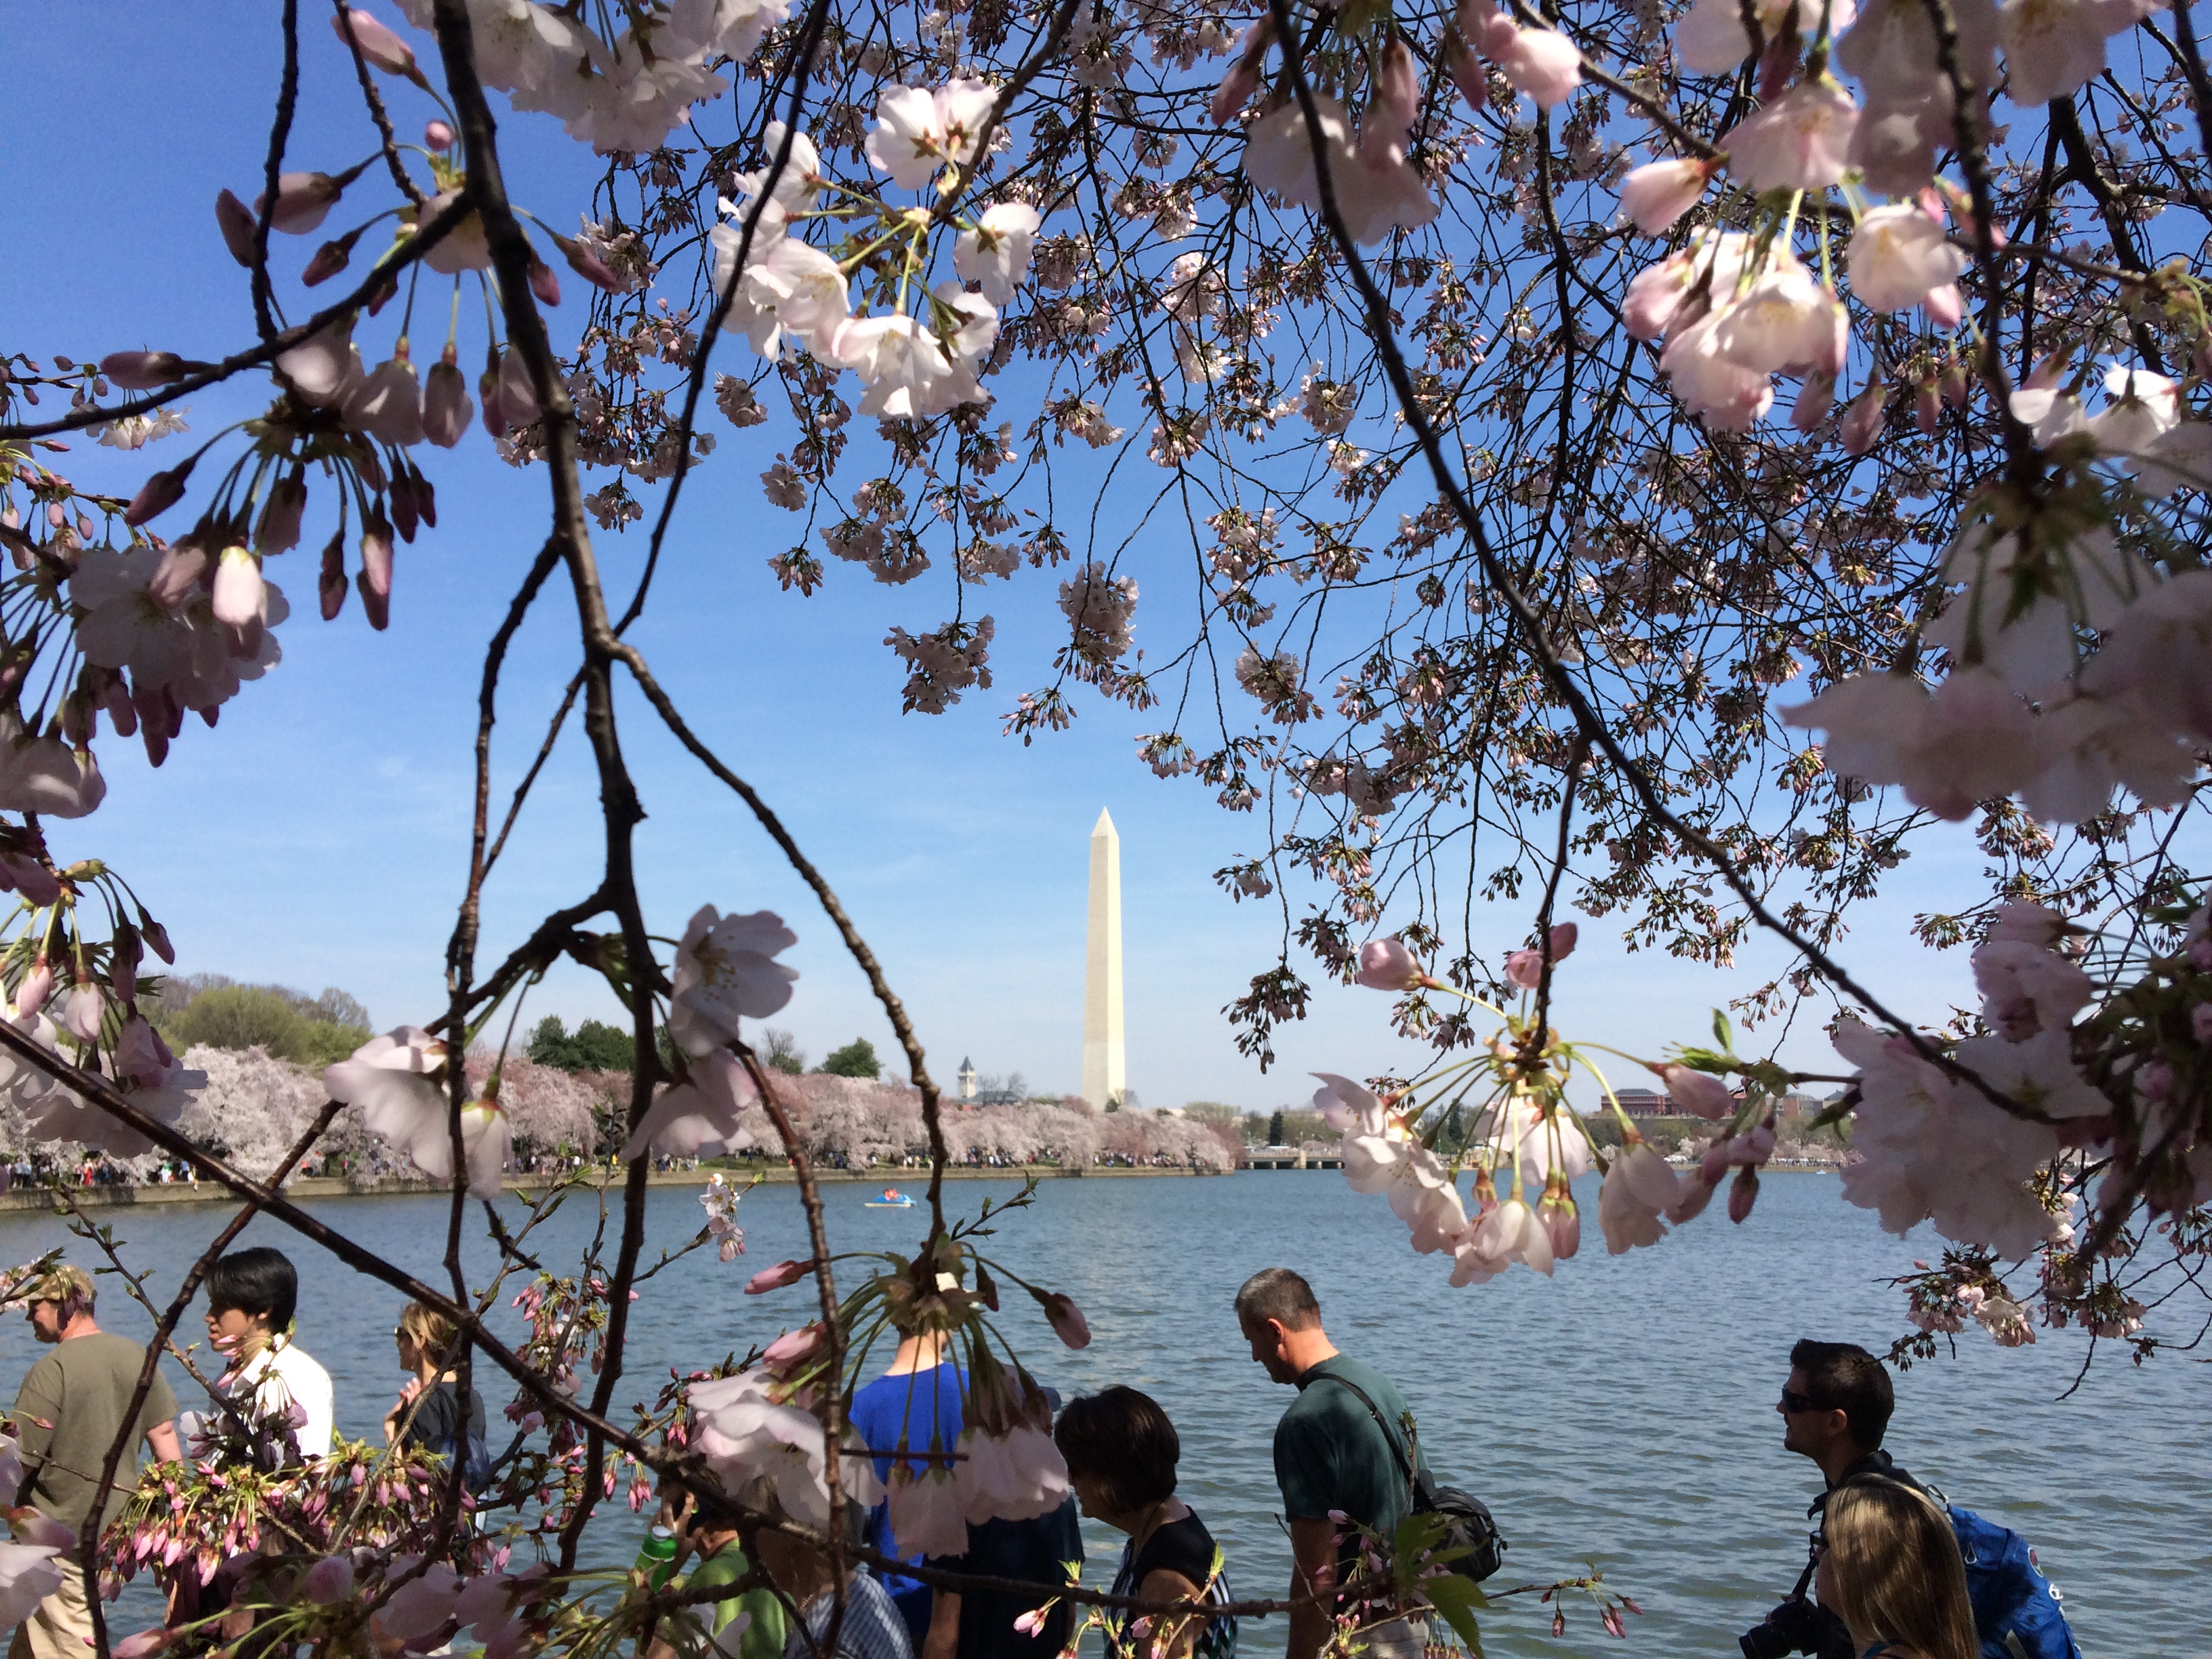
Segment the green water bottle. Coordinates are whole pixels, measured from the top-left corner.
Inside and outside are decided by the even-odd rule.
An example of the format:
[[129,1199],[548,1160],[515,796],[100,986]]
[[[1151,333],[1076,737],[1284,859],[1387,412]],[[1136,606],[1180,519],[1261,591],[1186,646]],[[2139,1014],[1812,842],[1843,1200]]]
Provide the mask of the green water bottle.
[[652,1589],[657,1590],[664,1589],[672,1576],[678,1549],[677,1539],[670,1528],[655,1524],[650,1530],[635,1563],[635,1570],[644,1576]]

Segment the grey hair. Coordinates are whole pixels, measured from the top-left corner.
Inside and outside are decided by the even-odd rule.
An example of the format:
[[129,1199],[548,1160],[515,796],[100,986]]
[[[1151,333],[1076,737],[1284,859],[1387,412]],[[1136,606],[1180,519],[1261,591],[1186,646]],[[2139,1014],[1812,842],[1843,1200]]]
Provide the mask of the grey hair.
[[1297,1331],[1317,1327],[1322,1318],[1318,1302],[1310,1285],[1300,1274],[1288,1268],[1273,1267],[1260,1271],[1248,1279],[1236,1294],[1235,1308],[1241,1327],[1255,1327],[1273,1319],[1288,1330]]

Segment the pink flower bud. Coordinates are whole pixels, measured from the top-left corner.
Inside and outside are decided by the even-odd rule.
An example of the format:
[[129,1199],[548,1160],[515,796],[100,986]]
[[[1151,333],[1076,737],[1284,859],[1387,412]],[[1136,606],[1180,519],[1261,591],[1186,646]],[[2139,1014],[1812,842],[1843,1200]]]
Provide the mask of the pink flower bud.
[[140,489],[123,514],[125,524],[134,527],[143,525],[181,500],[192,464],[189,460],[177,469],[155,471]]
[[813,1270],[812,1261],[787,1260],[752,1275],[744,1287],[745,1295],[757,1295],[791,1285]]
[[434,444],[448,448],[455,447],[467,430],[473,416],[473,405],[469,397],[465,376],[448,356],[432,367],[427,377],[423,400],[422,425],[425,436]]
[[1469,49],[1466,42],[1455,29],[1447,34],[1444,47],[1447,70],[1471,110],[1480,114],[1487,106],[1489,90],[1487,71]]
[[110,354],[100,360],[100,373],[124,391],[148,391],[175,380],[198,367],[173,353],[153,351],[130,351]]
[[1620,186],[1623,209],[1643,234],[1657,236],[1669,228],[1702,198],[1711,177],[1711,167],[1705,162],[1691,160],[1661,160],[1637,167],[1628,173]]
[[396,471],[389,494],[392,517],[401,540],[410,544],[414,540],[418,524],[412,477],[404,469]]
[[560,290],[556,275],[550,267],[533,256],[529,272],[529,282],[533,294],[541,304],[548,307],[556,307],[560,302]]
[[[1231,67],[1209,100],[1208,118],[1212,126],[1225,126],[1234,120],[1262,82],[1263,53],[1249,53]],[[1264,21],[1253,26],[1255,32],[1264,26]]]
[[212,609],[216,620],[229,627],[240,629],[256,627],[263,621],[264,583],[258,559],[241,545],[225,546],[216,562],[212,587]]
[[296,472],[278,481],[272,488],[255,535],[256,550],[264,557],[280,555],[297,545],[308,491],[302,474]]
[[[279,175],[275,206],[270,220],[271,228],[289,234],[304,234],[319,227],[343,193],[343,185],[331,175],[319,172],[295,172]],[[255,212],[259,213],[266,201],[265,196],[256,199]]]
[[362,567],[356,582],[372,627],[380,632],[388,625],[390,594],[392,577],[393,551],[391,526],[380,518],[364,528],[361,544]]
[[780,1336],[763,1352],[762,1363],[772,1370],[787,1376],[803,1366],[825,1346],[823,1328],[817,1320]]
[[1923,380],[1915,389],[1913,412],[1916,428],[1924,435],[1933,435],[1938,428],[1942,407],[1933,380]]
[[594,252],[580,240],[562,236],[556,233],[549,233],[573,270],[594,285],[609,293],[625,293],[629,285]]
[[1874,446],[1882,429],[1887,394],[1887,388],[1878,383],[1869,386],[1848,406],[1841,423],[1840,441],[1846,453],[1856,456],[1866,454]]
[[319,580],[319,595],[322,617],[325,621],[334,620],[342,611],[348,589],[343,562],[343,536],[342,531],[333,537],[324,550]]
[[1728,1209],[1730,1220],[1739,1225],[1749,1217],[1756,1200],[1759,1184],[1755,1169],[1747,1166],[1739,1170],[1730,1187]]
[[1753,1127],[1747,1137],[1753,1163],[1763,1164],[1772,1158],[1776,1144],[1776,1134],[1771,1127],[1763,1123]]
[[1948,329],[1957,327],[1963,318],[1963,300],[1955,283],[1947,283],[1929,290],[1921,303],[1931,323],[1940,328]]
[[356,386],[343,399],[343,409],[347,422],[388,445],[408,446],[422,441],[422,394],[404,338],[395,343],[394,356]]
[[1401,140],[1408,132],[1418,112],[1420,96],[1420,81],[1413,57],[1402,39],[1394,36],[1385,47],[1376,67],[1372,96],[1362,128],[1364,141],[1366,122],[1381,122],[1386,131]]
[[532,380],[531,372],[518,349],[510,345],[500,358],[496,392],[504,425],[510,430],[527,426],[537,420],[542,412]]
[[426,123],[424,132],[424,145],[435,152],[443,153],[451,148],[454,141],[454,133],[449,125],[441,119],[432,118]]
[[0,853],[0,889],[11,889],[19,892],[23,899],[37,908],[50,905],[59,897],[62,890],[59,880],[41,861],[27,855]]
[[87,1043],[95,1042],[100,1036],[106,1006],[106,999],[98,986],[88,981],[81,981],[73,987],[64,1002],[60,1024],[64,1029]]
[[1665,1084],[1669,1098],[1677,1106],[1710,1121],[1734,1115],[1736,1103],[1725,1083],[1719,1078],[1680,1064],[1670,1063],[1658,1068],[1658,1074]]
[[302,284],[311,287],[318,285],[344,270],[349,263],[352,239],[348,237],[326,242],[319,248],[301,273]]
[[1504,975],[1509,983],[1525,990],[1536,990],[1541,980],[1543,962],[1541,953],[1533,949],[1522,949],[1510,952],[1505,958]]
[[349,338],[353,319],[347,315],[276,356],[276,367],[300,395],[313,404],[326,404],[341,399],[360,374],[360,358]]
[[1392,938],[1370,940],[1361,947],[1355,981],[1364,988],[1402,993],[1420,985],[1425,978],[1422,968],[1400,939]]
[[1701,1158],[1699,1180],[1708,1187],[1717,1186],[1732,1166],[1729,1151],[1731,1142],[1725,1139],[1717,1139],[1707,1146]]
[[1836,377],[1826,371],[1816,369],[1807,376],[1793,406],[1790,423],[1796,431],[1808,434],[1817,428],[1832,407]]
[[1578,924],[1571,921],[1554,925],[1548,930],[1547,938],[1551,957],[1555,963],[1563,960],[1572,953],[1578,941]]
[[349,39],[359,49],[363,58],[376,68],[426,86],[411,48],[389,27],[363,10],[355,8],[343,8],[332,19],[333,30],[343,43]]
[[1679,1189],[1680,1196],[1664,1212],[1668,1221],[1676,1225],[1684,1224],[1703,1212],[1717,1188],[1717,1182],[1706,1180],[1702,1178],[1682,1182]]
[[140,932],[149,947],[167,965],[173,966],[175,959],[173,947],[164,927],[155,921],[142,909],[140,913]]
[[51,994],[54,981],[53,971],[46,958],[41,955],[24,976],[16,989],[13,1000],[19,1018],[27,1018],[41,1010]]
[[1054,1330],[1068,1348],[1079,1350],[1089,1346],[1091,1337],[1086,1320],[1074,1301],[1062,1292],[1041,1293],[1033,1291],[1042,1307]]
[[254,264],[256,222],[254,213],[227,187],[219,193],[216,208],[219,228],[228,251],[240,265],[251,269]]

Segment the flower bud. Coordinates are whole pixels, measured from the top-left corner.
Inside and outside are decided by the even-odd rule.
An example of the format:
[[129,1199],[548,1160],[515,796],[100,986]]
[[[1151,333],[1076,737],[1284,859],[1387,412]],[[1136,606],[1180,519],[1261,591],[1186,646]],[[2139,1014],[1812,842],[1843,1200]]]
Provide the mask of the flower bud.
[[307,492],[302,472],[297,471],[273,485],[255,535],[256,550],[264,557],[280,555],[298,544]]
[[1758,1195],[1759,1182],[1755,1169],[1747,1166],[1739,1170],[1730,1187],[1728,1209],[1730,1220],[1740,1225],[1751,1213]]
[[212,609],[216,620],[233,629],[257,628],[263,617],[264,585],[259,560],[242,545],[225,546],[217,559],[212,585]]
[[1790,423],[1796,431],[1808,434],[1816,429],[1832,407],[1835,380],[1833,374],[1817,369],[1807,375],[1792,409]]
[[530,370],[519,350],[510,344],[501,356],[496,388],[505,424],[511,430],[526,426],[538,419],[541,410],[532,382]]
[[176,469],[156,471],[147,479],[124,513],[124,521],[133,528],[143,525],[167,510],[182,498],[193,463],[188,460]]
[[356,582],[372,627],[381,632],[388,624],[393,559],[391,526],[380,518],[365,527],[361,544],[362,567]]
[[18,1018],[27,1018],[42,1009],[51,994],[54,981],[53,972],[46,957],[40,955],[19,984],[13,1000]]
[[1947,283],[1930,289],[1921,302],[1931,323],[1940,328],[1948,329],[1958,326],[1964,316],[1963,299],[1955,283]]
[[319,587],[321,614],[325,621],[333,620],[342,611],[348,589],[343,562],[343,535],[342,531],[333,536],[322,554]]
[[12,889],[34,908],[43,908],[54,902],[62,895],[61,881],[40,860],[25,854],[0,854],[0,888]]
[[407,356],[407,343],[404,337],[395,343],[393,356],[357,384],[343,399],[343,410],[347,422],[386,444],[404,447],[421,441],[423,436],[421,393],[414,367]]
[[349,236],[326,242],[319,248],[301,274],[303,285],[311,287],[318,285],[343,271],[349,263],[353,238]]
[[[318,228],[343,193],[343,185],[332,176],[322,172],[295,172],[279,175],[275,206],[269,221],[273,229],[289,234],[302,234]],[[262,212],[268,198],[264,196],[256,198],[255,213]]]
[[227,187],[219,193],[216,208],[219,228],[228,251],[240,265],[251,269],[254,264],[256,223],[254,213]]
[[359,8],[341,7],[332,19],[333,29],[342,42],[349,42],[371,65],[402,77],[428,88],[411,48],[387,26]]
[[607,292],[618,294],[627,291],[629,285],[592,251],[580,240],[549,232],[572,270],[588,282]]
[[1872,449],[1882,429],[1887,401],[1887,388],[1878,383],[1869,386],[1848,406],[1841,423],[1841,444],[1846,453],[1855,456],[1863,455]]
[[1487,69],[1475,57],[1456,28],[1447,32],[1444,47],[1447,70],[1473,112],[1480,113],[1486,107],[1489,94]]
[[341,398],[361,372],[359,355],[349,339],[354,319],[348,314],[276,356],[274,365],[298,393],[313,404],[327,404]]
[[450,149],[454,141],[454,133],[449,125],[443,120],[433,118],[426,123],[424,132],[424,144],[429,149],[441,153]]
[[191,363],[174,353],[155,351],[125,351],[108,355],[100,360],[100,373],[123,391],[148,391],[173,381],[202,365]]
[[550,308],[560,304],[560,291],[557,277],[550,266],[533,254],[529,272],[529,283],[533,294],[541,304]]
[[128,738],[136,732],[137,723],[137,715],[127,686],[118,673],[109,681],[101,694],[102,706],[118,736]]
[[466,431],[473,416],[473,406],[468,395],[465,379],[449,353],[428,371],[424,392],[422,417],[423,434],[431,442],[443,447],[453,448]]

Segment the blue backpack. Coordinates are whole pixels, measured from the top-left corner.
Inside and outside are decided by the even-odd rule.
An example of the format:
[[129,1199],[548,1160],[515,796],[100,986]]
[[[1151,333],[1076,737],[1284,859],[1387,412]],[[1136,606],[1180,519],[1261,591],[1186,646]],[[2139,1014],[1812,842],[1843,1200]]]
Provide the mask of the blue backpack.
[[2015,1533],[1961,1507],[1946,1504],[1965,1565],[1968,1593],[1984,1659],[2083,1659],[2063,1616],[2061,1595],[2039,1568],[2030,1545]]

